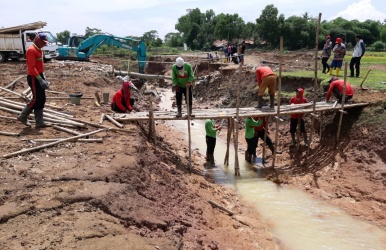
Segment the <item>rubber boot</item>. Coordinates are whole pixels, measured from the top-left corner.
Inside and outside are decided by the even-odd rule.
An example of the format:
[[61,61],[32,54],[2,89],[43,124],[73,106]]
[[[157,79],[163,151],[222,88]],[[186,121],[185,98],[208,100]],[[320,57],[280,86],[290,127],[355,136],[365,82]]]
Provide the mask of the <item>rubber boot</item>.
[[295,133],[291,133],[291,139],[292,137],[291,145],[292,147],[296,145]]
[[23,109],[20,115],[18,117],[17,115],[17,120],[18,120],[24,124],[26,126],[30,127],[31,125],[28,120],[29,119],[27,119],[29,115],[32,111],[33,110],[29,108],[27,104]]
[[38,128],[44,128],[48,126],[45,122],[44,124],[43,115],[43,109],[35,109],[34,112],[36,124],[37,129]]
[[338,76],[341,68],[336,68],[336,76]]
[[210,162],[210,157],[208,153],[206,153],[206,159],[205,157],[206,161],[206,162]]
[[256,108],[262,108],[263,101],[263,97],[262,96],[258,96],[258,104]]
[[332,75],[333,68],[330,68],[329,71],[329,75]]
[[214,155],[212,154],[210,154],[209,157],[210,161],[210,165],[213,167],[215,167]]
[[182,115],[182,108],[180,104],[179,106],[177,106],[178,111],[177,112],[176,117],[181,117]]
[[251,163],[251,155],[247,152],[249,151],[245,151],[245,160],[250,163]]
[[270,95],[270,108],[274,108],[274,106],[275,96],[274,95]]
[[306,146],[308,146],[308,142],[307,133],[303,133],[303,137],[305,145]]

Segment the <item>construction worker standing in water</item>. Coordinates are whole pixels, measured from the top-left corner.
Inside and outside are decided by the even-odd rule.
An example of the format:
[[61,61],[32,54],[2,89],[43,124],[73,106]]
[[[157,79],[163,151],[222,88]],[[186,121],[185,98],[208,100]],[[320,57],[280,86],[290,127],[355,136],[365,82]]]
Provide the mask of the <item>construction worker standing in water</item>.
[[332,74],[333,69],[337,69],[336,70],[335,76],[338,76],[342,66],[344,57],[346,53],[346,48],[345,44],[342,43],[342,39],[341,38],[337,38],[336,40],[336,44],[333,49],[333,51],[332,51],[334,55],[330,68],[329,74],[332,75]]

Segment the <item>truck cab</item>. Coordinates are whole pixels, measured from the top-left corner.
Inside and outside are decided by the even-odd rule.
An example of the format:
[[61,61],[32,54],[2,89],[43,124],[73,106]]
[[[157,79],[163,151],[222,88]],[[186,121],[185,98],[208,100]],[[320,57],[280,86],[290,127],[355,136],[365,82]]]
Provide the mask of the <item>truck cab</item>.
[[25,49],[27,49],[32,43],[36,35],[40,33],[44,33],[47,37],[48,42],[47,45],[42,48],[43,56],[45,61],[48,61],[58,56],[58,46],[57,42],[55,38],[49,31],[44,31],[28,30],[24,32],[23,33],[23,40],[25,44]]

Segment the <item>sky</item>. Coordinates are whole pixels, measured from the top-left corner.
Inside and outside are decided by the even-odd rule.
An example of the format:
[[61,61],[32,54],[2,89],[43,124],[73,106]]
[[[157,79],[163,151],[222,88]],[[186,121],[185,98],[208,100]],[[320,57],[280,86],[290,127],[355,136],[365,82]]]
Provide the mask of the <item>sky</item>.
[[156,30],[162,40],[168,32],[176,32],[175,25],[180,17],[186,14],[188,9],[199,8],[202,13],[212,9],[216,15],[221,13],[228,14],[237,14],[246,22],[254,22],[260,16],[262,11],[267,5],[272,4],[287,18],[293,15],[301,16],[306,12],[312,17],[317,17],[322,12],[322,20],[330,20],[340,17],[349,20],[355,19],[362,21],[369,19],[383,22],[386,18],[386,5],[383,0],[319,0],[315,1],[305,0],[270,0],[266,1],[258,0],[234,0],[230,1],[224,0],[109,0],[102,1],[98,0],[35,0],[27,4],[25,0],[0,0],[0,27],[10,27],[43,20],[47,25],[44,29],[50,31],[54,35],[65,30],[81,35],[85,33],[86,27],[99,29],[103,32],[122,37],[127,36],[142,36],[145,32]]

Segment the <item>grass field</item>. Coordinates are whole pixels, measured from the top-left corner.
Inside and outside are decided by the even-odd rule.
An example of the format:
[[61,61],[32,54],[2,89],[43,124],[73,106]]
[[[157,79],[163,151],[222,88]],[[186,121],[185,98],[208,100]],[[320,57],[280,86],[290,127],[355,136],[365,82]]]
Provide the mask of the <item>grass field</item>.
[[[360,85],[369,69],[372,69],[363,85],[369,88],[374,89],[386,90],[386,52],[366,52],[361,61],[361,71],[360,78],[347,78],[347,81],[351,84],[356,85]],[[282,76],[308,77],[314,77],[314,71],[304,71],[287,72],[283,72]],[[318,79],[322,80],[322,84],[326,83],[332,77],[327,74],[322,74],[320,69],[321,67],[321,63],[319,60],[318,69]],[[349,64],[352,56],[346,56],[343,62],[348,64],[348,69],[347,75],[350,75]],[[338,76],[343,79],[344,75],[344,65]],[[351,51],[346,54],[351,55],[353,51]],[[328,62],[331,63],[331,58]]]

